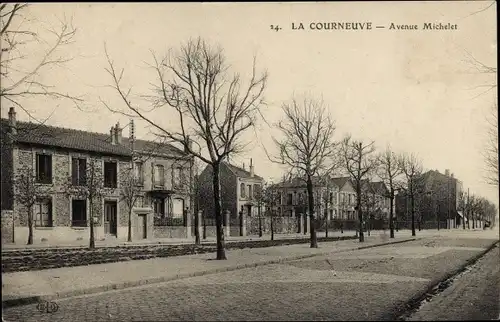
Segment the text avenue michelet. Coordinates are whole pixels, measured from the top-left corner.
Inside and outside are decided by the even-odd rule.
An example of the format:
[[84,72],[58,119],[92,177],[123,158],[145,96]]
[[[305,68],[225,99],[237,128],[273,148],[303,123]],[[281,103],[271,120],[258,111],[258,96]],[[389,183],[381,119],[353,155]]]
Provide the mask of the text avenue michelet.
[[378,29],[401,30],[457,30],[458,28],[457,24],[437,22],[425,22],[421,24],[401,24],[397,23],[381,24],[375,24],[371,22],[296,22],[291,23],[292,30],[313,30],[317,31],[330,30],[369,30]]

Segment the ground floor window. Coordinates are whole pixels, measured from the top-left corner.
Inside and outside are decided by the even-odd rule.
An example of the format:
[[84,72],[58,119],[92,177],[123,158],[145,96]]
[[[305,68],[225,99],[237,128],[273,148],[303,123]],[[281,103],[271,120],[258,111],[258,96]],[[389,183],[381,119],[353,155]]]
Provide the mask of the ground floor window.
[[52,219],[52,203],[51,199],[47,198],[48,199],[41,199],[37,200],[34,207],[35,213],[35,226],[38,227],[52,227],[53,224]]
[[86,200],[72,200],[72,226],[77,227],[86,227],[87,225],[87,209]]

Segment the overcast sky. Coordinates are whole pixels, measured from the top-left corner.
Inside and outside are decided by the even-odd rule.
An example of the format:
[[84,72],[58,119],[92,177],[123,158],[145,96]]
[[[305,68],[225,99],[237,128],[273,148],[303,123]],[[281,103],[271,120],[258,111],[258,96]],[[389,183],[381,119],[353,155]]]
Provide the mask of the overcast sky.
[[[104,42],[116,65],[125,68],[125,83],[132,86],[135,94],[146,94],[153,76],[144,63],[151,62],[150,49],[161,54],[192,37],[202,36],[207,40],[221,45],[233,70],[248,75],[254,53],[257,57],[257,67],[270,73],[265,96],[267,105],[262,111],[270,125],[281,117],[280,105],[295,93],[304,93],[323,98],[336,122],[338,140],[347,132],[362,140],[374,140],[380,150],[390,143],[395,150],[417,153],[426,169],[450,170],[473,192],[486,196],[498,204],[498,190],[483,183],[483,161],[481,150],[485,143],[485,116],[497,98],[494,90],[478,96],[484,89],[476,86],[496,82],[496,75],[482,75],[472,72],[466,52],[487,65],[496,66],[496,4],[480,13],[472,14],[488,6],[491,2],[409,2],[270,4],[151,3],[33,4],[25,14],[31,19],[24,26],[57,25],[57,19],[71,19],[78,30],[74,42],[67,52],[76,57],[65,68],[42,74],[43,80],[56,86],[59,91],[85,95],[87,107],[91,107],[94,112],[81,112],[63,101],[25,100],[24,105],[40,119],[52,115],[47,124],[107,133],[114,123],[128,124],[126,117],[109,113],[98,100],[101,99],[118,108],[124,107],[116,93],[105,87],[111,81],[105,71]],[[256,174],[278,180],[281,174],[280,167],[268,161],[262,145],[272,151],[271,129],[262,121],[256,130],[246,134],[251,143],[246,153],[234,159],[239,166],[253,157]],[[308,31],[309,22],[372,22],[373,26],[382,25],[387,28],[364,31]],[[457,24],[457,30],[421,30],[426,22]],[[388,30],[391,23],[418,25],[420,30],[415,31]],[[162,112],[158,116],[165,126],[176,120],[172,113]],[[144,123],[137,126],[137,137],[150,138]],[[307,30],[291,30],[291,24],[303,23]],[[270,29],[270,25],[278,25],[283,29],[277,32]],[[18,119],[28,120],[27,116],[19,111]],[[6,109],[2,108],[2,117],[6,117]]]

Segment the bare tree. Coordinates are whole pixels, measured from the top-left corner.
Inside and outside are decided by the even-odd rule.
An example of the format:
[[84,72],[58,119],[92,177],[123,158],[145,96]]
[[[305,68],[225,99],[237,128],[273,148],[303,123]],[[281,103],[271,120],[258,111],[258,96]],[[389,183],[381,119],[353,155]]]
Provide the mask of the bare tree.
[[400,168],[398,165],[398,159],[397,155],[393,152],[390,146],[387,146],[385,151],[381,153],[378,157],[379,167],[377,172],[379,176],[389,188],[390,210],[389,224],[390,232],[390,238],[394,238],[394,204],[395,194],[397,186],[397,179],[402,173]]
[[499,164],[498,159],[498,107],[496,103],[493,108],[490,109],[490,112],[487,118],[487,136],[488,138],[483,155],[485,159],[487,175],[486,177],[487,183],[497,186],[499,185],[499,175],[498,168]]
[[368,236],[370,236],[371,226],[371,219],[374,214],[375,210],[377,206],[377,199],[376,192],[373,188],[370,178],[369,178],[362,182],[361,193],[361,208],[368,218],[365,220],[368,224],[367,226]]
[[[28,4],[10,3],[1,3],[0,8],[0,40],[2,44],[0,52],[0,76],[2,80],[0,88],[0,100],[5,100],[20,108],[31,117],[36,119],[28,109],[22,104],[22,99],[30,97],[61,99],[69,100],[78,106],[83,102],[82,98],[58,91],[55,87],[42,79],[45,74],[54,70],[72,60],[72,57],[65,57],[60,51],[73,43],[76,30],[71,24],[63,21],[58,29],[50,29],[45,31],[55,39],[49,40],[43,37],[36,26],[31,22],[26,24],[27,19],[24,14]],[[35,57],[34,48],[45,50],[40,57]],[[34,64],[26,64],[25,60],[37,60]],[[33,28],[25,29],[25,25],[29,25]]]
[[142,188],[143,178],[136,174],[134,164],[136,162],[131,162],[131,166],[129,168],[122,172],[120,195],[120,201],[123,201],[127,209],[128,217],[128,232],[127,241],[132,243],[132,213],[138,199],[143,196]]
[[[232,155],[242,151],[245,146],[241,142],[241,135],[254,125],[259,114],[267,81],[267,72],[257,76],[255,58],[249,82],[245,87],[238,74],[231,76],[228,72],[228,66],[222,49],[212,47],[205,41],[199,38],[189,41],[178,50],[172,50],[161,60],[153,53],[154,64],[152,66],[157,76],[152,95],[144,96],[151,102],[153,111],[159,109],[177,116],[177,128],[162,126],[160,121],[148,115],[147,111],[141,109],[131,99],[131,89],[125,89],[121,83],[124,70],[117,70],[106,50],[108,65],[107,71],[112,79],[112,88],[118,93],[126,107],[126,111],[113,109],[103,102],[112,111],[140,118],[157,130],[159,135],[171,141],[182,145],[186,152],[211,166],[215,207],[217,246],[217,259],[222,260],[226,259],[221,205],[220,178],[220,164]],[[191,142],[196,143],[196,148],[192,147]]]
[[89,248],[91,249],[95,248],[94,219],[94,214],[98,205],[100,200],[102,199],[106,192],[103,173],[102,164],[99,160],[93,157],[90,157],[85,165],[86,170],[83,175],[75,177],[74,175],[69,178],[67,185],[65,188],[67,195],[83,199],[89,201],[89,215],[87,220],[90,229],[89,244]]
[[374,142],[365,145],[362,141],[353,140],[350,135],[343,139],[341,147],[341,152],[343,159],[344,168],[347,171],[356,191],[356,209],[358,214],[359,228],[359,241],[364,243],[363,223],[364,225],[362,206],[362,189],[363,181],[371,175],[377,168],[377,159],[374,154],[375,150]]
[[412,154],[402,154],[398,159],[399,167],[401,171],[405,176],[406,180],[406,192],[410,200],[410,209],[412,221],[411,225],[412,231],[412,236],[415,236],[415,202],[419,189],[420,181],[419,179],[422,172],[422,166],[421,162],[416,155]]
[[32,167],[21,167],[17,172],[14,177],[15,194],[14,195],[19,204],[25,208],[27,214],[28,234],[28,239],[27,244],[29,245],[33,244],[33,228],[34,224],[33,219],[33,208],[36,202],[38,197],[43,193],[42,186],[37,183],[37,178],[33,171]]
[[294,98],[289,103],[285,103],[281,106],[284,113],[284,118],[278,122],[277,126],[283,137],[279,139],[273,138],[275,144],[280,152],[280,158],[270,158],[271,161],[285,164],[289,169],[290,173],[305,180],[308,198],[308,210],[311,222],[310,229],[310,248],[318,248],[316,233],[316,229],[313,188],[313,177],[318,175],[320,176],[329,171],[330,161],[335,155],[335,144],[333,138],[335,130],[334,122],[329,115],[328,110],[323,101],[313,99],[305,96],[302,102]]

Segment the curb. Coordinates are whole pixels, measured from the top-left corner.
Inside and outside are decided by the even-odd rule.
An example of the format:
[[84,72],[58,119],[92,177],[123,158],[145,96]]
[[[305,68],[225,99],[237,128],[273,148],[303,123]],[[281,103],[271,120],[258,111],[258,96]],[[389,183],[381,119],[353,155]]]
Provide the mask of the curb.
[[[445,282],[452,279],[460,274],[465,271],[468,267],[473,265],[480,259],[490,251],[496,247],[500,242],[497,240],[485,249],[468,260],[463,264],[457,268],[448,273],[440,279],[431,283],[425,290],[418,293],[412,297],[404,303],[399,305],[391,312],[387,318],[392,321],[404,321],[406,317],[410,314],[415,310],[418,309],[422,301],[425,300],[428,294],[431,293]],[[441,291],[447,288],[449,286],[445,286]]]
[[43,301],[51,301],[71,297],[101,293],[114,290],[118,290],[140,286],[162,283],[182,279],[238,270],[246,268],[251,268],[281,263],[291,261],[337,253],[364,249],[384,246],[394,244],[404,243],[421,239],[422,238],[411,238],[397,241],[371,245],[355,247],[341,250],[324,252],[312,254],[299,255],[251,263],[241,264],[233,266],[218,268],[214,269],[183,274],[178,274],[173,276],[157,277],[135,281],[131,281],[84,289],[59,292],[53,295],[42,295],[25,297],[6,300],[2,300],[2,307],[5,308],[34,304]]

